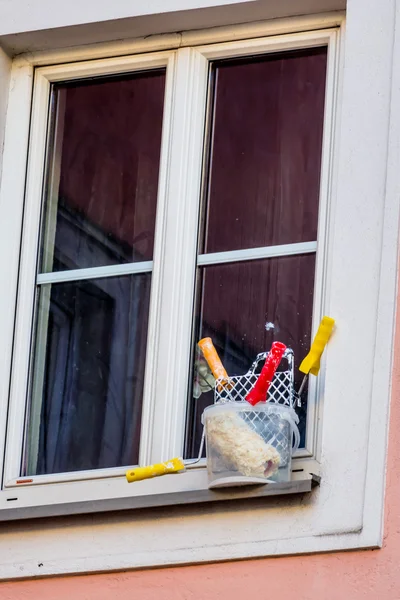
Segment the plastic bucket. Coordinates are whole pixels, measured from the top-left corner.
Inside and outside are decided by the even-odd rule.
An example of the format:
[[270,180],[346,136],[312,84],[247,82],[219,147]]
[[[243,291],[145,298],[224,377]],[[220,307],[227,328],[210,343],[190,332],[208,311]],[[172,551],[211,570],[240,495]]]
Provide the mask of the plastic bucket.
[[209,488],[290,481],[292,452],[298,448],[300,437],[297,425],[299,419],[293,408],[270,402],[262,402],[253,407],[246,401],[218,403],[206,408],[202,416],[202,421],[205,427],[205,434]]

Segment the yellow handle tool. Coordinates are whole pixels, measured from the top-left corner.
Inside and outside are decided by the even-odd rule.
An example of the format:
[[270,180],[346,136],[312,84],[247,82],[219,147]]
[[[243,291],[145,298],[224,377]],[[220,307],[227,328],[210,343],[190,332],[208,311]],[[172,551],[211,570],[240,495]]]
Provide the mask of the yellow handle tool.
[[335,323],[334,319],[324,316],[322,319],[308,354],[303,360],[299,368],[300,371],[306,374],[310,373],[314,375],[318,375],[320,368],[320,360],[325,347],[328,342],[333,330]]
[[185,470],[185,466],[182,458],[174,458],[165,462],[142,467],[138,467],[126,471],[126,478],[129,483],[139,481],[166,474],[179,472]]
[[320,368],[320,363],[321,357],[331,335],[335,324],[335,320],[327,316],[324,316],[321,321],[317,332],[315,336],[309,352],[300,365],[299,370],[305,374],[297,395],[300,397],[303,390],[309,374],[318,375]]

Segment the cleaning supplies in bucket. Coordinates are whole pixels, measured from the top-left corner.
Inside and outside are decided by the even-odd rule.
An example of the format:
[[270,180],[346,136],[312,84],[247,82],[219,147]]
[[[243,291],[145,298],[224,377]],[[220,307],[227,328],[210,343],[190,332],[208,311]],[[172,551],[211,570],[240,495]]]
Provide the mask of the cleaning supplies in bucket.
[[[269,353],[259,355],[247,374],[228,378],[229,388],[220,389],[216,384],[215,391],[216,404],[205,409],[202,419],[205,429],[209,488],[266,483],[273,481],[290,481],[291,470],[292,441],[294,436],[296,450],[299,443],[298,418],[292,407],[293,395],[293,353],[277,341]],[[274,374],[283,356],[287,359],[289,366],[288,370]],[[258,363],[265,359],[265,364],[260,375],[256,374]],[[253,406],[245,399],[249,397],[257,405]]]
[[294,434],[295,438],[294,451],[299,446],[298,417],[292,408],[263,402],[252,408],[246,401],[233,403],[215,404],[206,408],[203,414],[203,423],[205,427],[206,437],[207,465],[210,489],[220,487],[266,483],[275,481],[284,482],[290,480],[291,472],[292,440]]
[[[324,317],[308,354],[301,364],[299,369],[306,375],[297,394],[293,387],[293,352],[279,342],[274,342],[269,353],[259,354],[249,371],[245,375],[229,377],[209,337],[199,341],[199,346],[208,365],[215,378],[215,404],[206,408],[202,416],[204,428],[199,457],[190,464],[195,464],[200,460],[204,438],[206,442],[209,489],[230,486],[290,481],[292,453],[299,447],[300,437],[297,425],[299,420],[294,408],[295,398],[299,399],[309,373],[317,375],[320,368],[320,359],[334,327],[334,319]],[[163,463],[127,470],[126,477],[129,483],[165,474],[185,471],[185,465],[179,457]],[[286,370],[276,371],[282,359],[286,359],[288,366]],[[261,361],[266,361],[259,375],[257,367]]]

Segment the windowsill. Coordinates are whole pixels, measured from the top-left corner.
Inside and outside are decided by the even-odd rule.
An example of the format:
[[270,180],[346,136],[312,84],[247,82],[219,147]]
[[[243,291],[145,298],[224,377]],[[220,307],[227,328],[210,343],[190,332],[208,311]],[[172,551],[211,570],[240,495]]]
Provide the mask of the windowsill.
[[[165,476],[130,484],[121,479],[123,493],[109,498],[105,497],[94,500],[90,499],[76,499],[76,493],[73,500],[65,502],[65,497],[60,496],[60,501],[52,504],[40,502],[41,494],[37,494],[39,486],[30,487],[30,502],[24,502],[21,494],[22,490],[8,490],[0,515],[0,521],[50,517],[126,510],[143,509],[159,507],[238,500],[246,498],[253,498],[304,493],[310,492],[314,486],[319,484],[320,465],[315,459],[298,459],[293,462],[291,481],[286,483],[273,483],[215,490],[208,490],[207,472],[205,468],[191,469],[184,473]],[[39,501],[35,502],[36,494]],[[28,491],[26,486],[23,491]]]

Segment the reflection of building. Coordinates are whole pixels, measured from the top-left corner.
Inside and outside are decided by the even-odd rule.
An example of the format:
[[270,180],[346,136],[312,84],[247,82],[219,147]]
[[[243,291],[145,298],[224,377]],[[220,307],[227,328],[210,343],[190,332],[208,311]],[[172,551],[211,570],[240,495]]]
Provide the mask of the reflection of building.
[[57,225],[57,236],[55,244],[53,270],[60,271],[79,268],[80,265],[75,262],[79,256],[79,261],[87,267],[91,266],[91,260],[96,257],[104,265],[131,262],[138,262],[144,260],[140,253],[133,250],[132,245],[121,240],[112,234],[107,226],[101,228],[87,218],[84,210],[80,211],[70,207],[61,197],[58,204]]
[[[26,452],[26,474],[57,473],[134,464],[138,462],[149,301],[152,257],[161,125],[164,73],[157,70],[141,76],[133,75],[104,82],[88,81],[82,86],[71,84],[58,86],[52,97],[54,116],[51,126],[45,208],[43,212],[42,253],[39,272],[54,273],[49,285],[40,287],[29,436]],[[107,271],[107,267],[122,265],[136,263],[143,267],[135,275]],[[100,272],[87,272],[99,267],[104,267]]]
[[[31,457],[28,473],[44,473],[73,471],[81,469],[101,468],[123,464],[134,464],[137,460],[140,431],[142,380],[144,357],[140,351],[142,339],[146,337],[146,308],[150,292],[150,276],[144,275],[97,279],[52,285],[48,322],[45,315],[39,314],[38,328],[48,328],[47,344],[38,349],[37,362],[42,363],[46,372],[36,372],[33,391],[41,397],[34,397],[33,401],[41,411],[40,431],[30,431],[30,444],[37,446],[37,456]],[[96,256],[103,264],[119,262],[124,250],[107,236],[71,211],[65,210],[58,215],[57,238],[60,250],[56,244],[54,263],[59,271],[75,267],[74,259],[77,255],[84,264],[90,264],[91,256]],[[38,330],[38,340],[44,338]],[[42,352],[46,352],[46,359],[41,358]],[[42,288],[42,294],[47,294],[47,289]],[[88,423],[93,424],[88,432]]]

